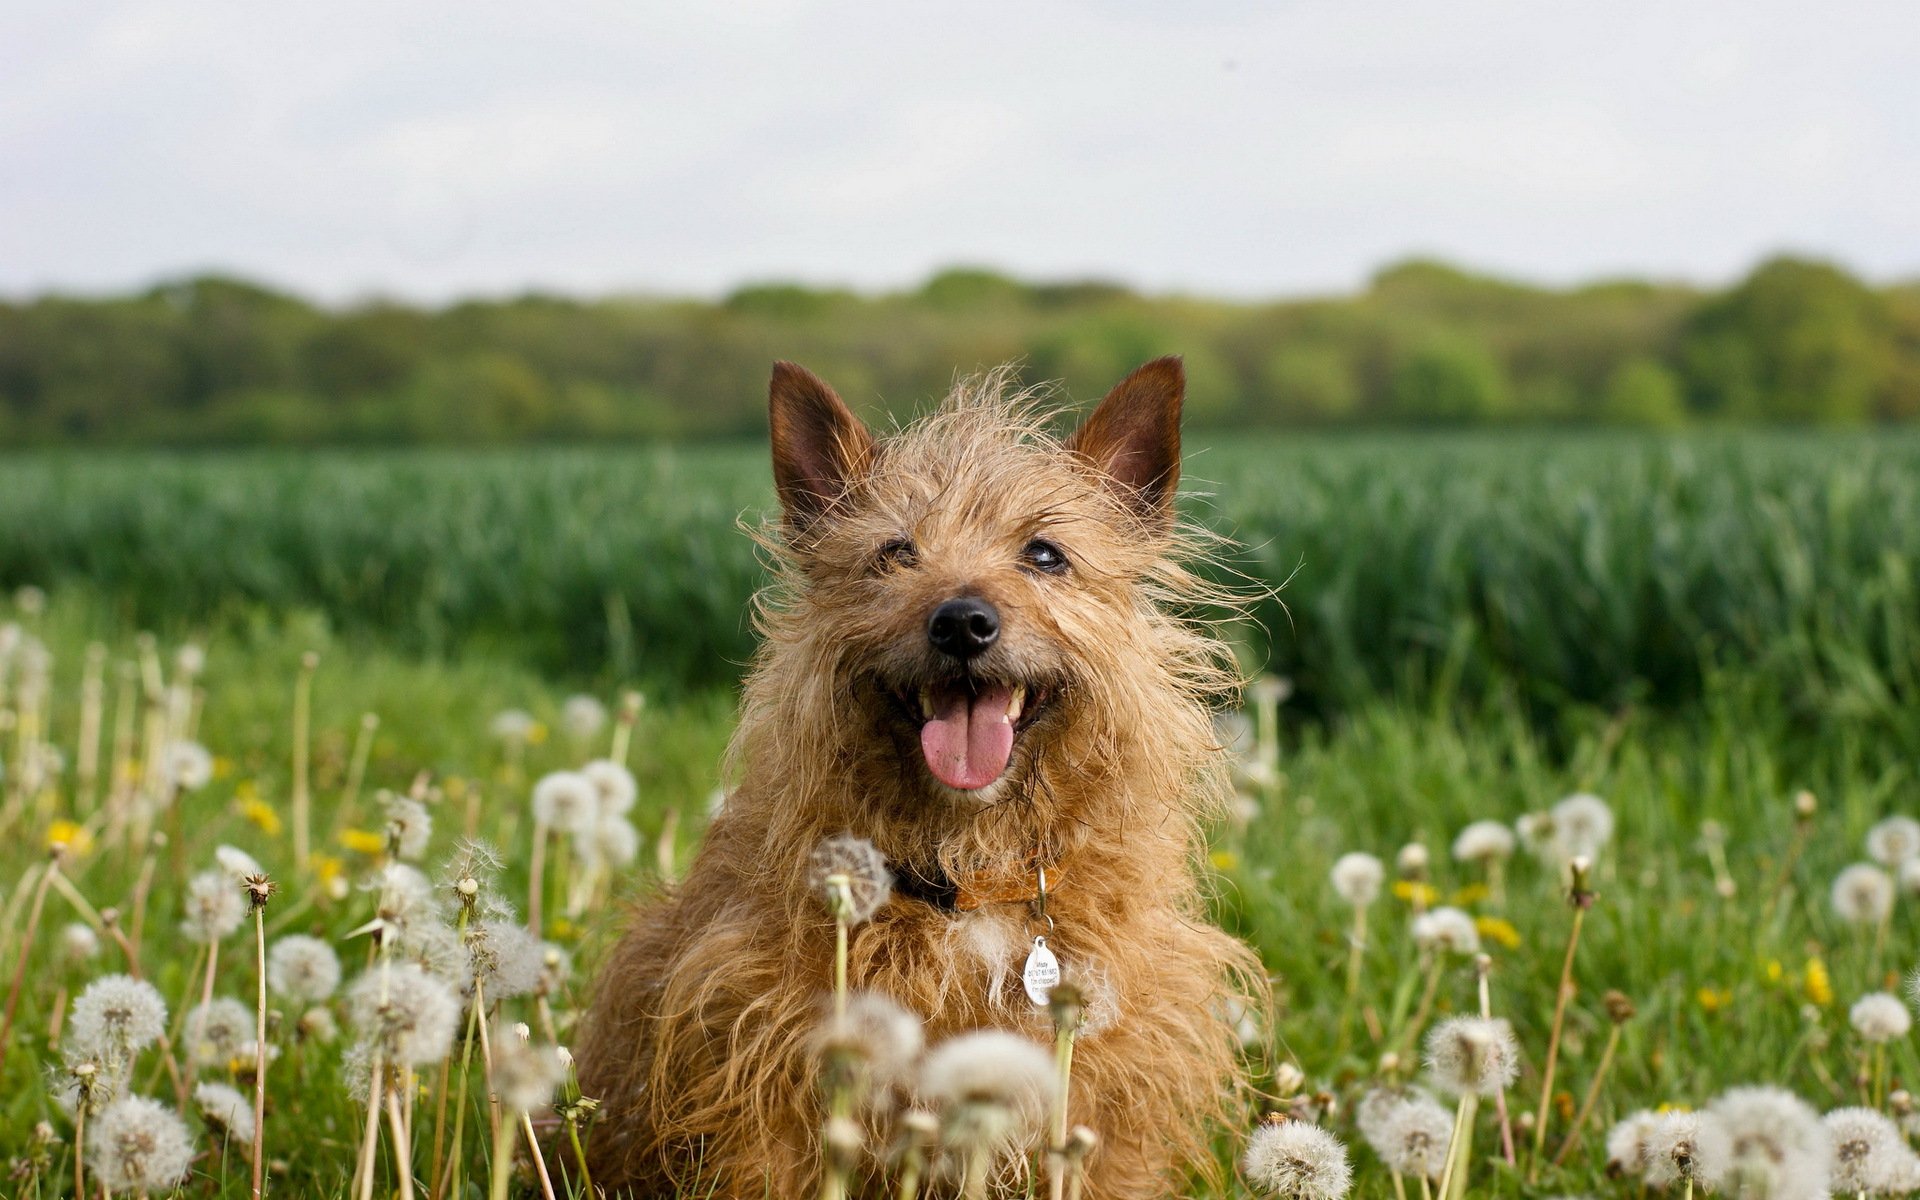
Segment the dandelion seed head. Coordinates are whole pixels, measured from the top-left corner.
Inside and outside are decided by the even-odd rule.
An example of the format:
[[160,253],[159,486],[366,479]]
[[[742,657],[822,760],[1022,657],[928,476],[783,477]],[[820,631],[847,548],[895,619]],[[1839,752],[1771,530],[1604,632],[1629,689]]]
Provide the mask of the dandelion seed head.
[[560,725],[569,737],[576,741],[584,742],[598,735],[606,725],[608,718],[607,708],[600,700],[588,694],[576,694],[565,698],[560,711]]
[[510,743],[524,743],[530,738],[537,723],[532,715],[521,709],[511,708],[497,713],[489,723],[489,733],[498,740]]
[[1511,1027],[1506,1020],[1463,1016],[1448,1019],[1435,1026],[1426,1039],[1426,1062],[1436,1082],[1447,1091],[1455,1093],[1471,1092],[1488,1097],[1511,1085],[1518,1073],[1518,1049]]
[[1606,1140],[1607,1166],[1610,1173],[1639,1176],[1644,1172],[1648,1164],[1648,1136],[1658,1118],[1655,1113],[1645,1109],[1636,1111],[1621,1119],[1609,1130]]
[[1876,1110],[1862,1107],[1849,1107],[1828,1112],[1821,1121],[1832,1146],[1830,1185],[1835,1191],[1846,1193],[1881,1193],[1894,1191],[1911,1153],[1894,1122]]
[[1639,1139],[1646,1182],[1654,1186],[1668,1187],[1688,1179],[1709,1190],[1719,1186],[1726,1173],[1731,1153],[1730,1140],[1720,1121],[1710,1114],[1675,1110],[1654,1115]]
[[216,847],[214,855],[219,868],[228,873],[236,883],[242,882],[251,876],[265,875],[264,869],[258,861],[245,851],[230,845],[223,844]]
[[1858,863],[1841,870],[1833,883],[1830,898],[1833,909],[1843,920],[1858,924],[1876,924],[1890,916],[1895,896],[1895,887],[1892,879],[1886,871],[1872,864]]
[[77,964],[88,961],[98,956],[100,945],[99,939],[91,927],[82,922],[74,922],[63,927],[59,938],[62,956],[70,963]]
[[1412,923],[1412,937],[1418,947],[1424,952],[1438,952],[1467,956],[1479,953],[1481,945],[1478,930],[1471,916],[1456,907],[1442,906],[1416,916]]
[[96,1056],[109,1063],[121,1063],[157,1040],[165,1030],[167,1011],[163,998],[153,984],[116,973],[96,979],[83,990],[73,1003],[67,1037],[67,1049],[78,1056]]
[[349,989],[349,1008],[353,1021],[364,1037],[378,1039],[388,1060],[414,1066],[427,1065],[445,1056],[451,1046],[462,1008],[449,984],[409,962],[386,966],[383,998],[382,968],[376,965],[360,976]]
[[1408,878],[1422,878],[1428,869],[1431,856],[1425,845],[1415,842],[1403,845],[1396,855],[1396,869],[1401,876]]
[[844,1013],[829,1013],[816,1033],[816,1053],[823,1059],[852,1063],[865,1086],[863,1090],[870,1099],[881,1099],[894,1088],[910,1084],[924,1047],[922,1020],[886,996],[872,992],[855,992],[847,997]]
[[368,885],[377,895],[376,907],[381,920],[400,929],[437,918],[440,912],[432,886],[426,875],[417,868],[405,863],[389,862],[379,868]]
[[882,854],[870,841],[849,835],[841,835],[820,841],[808,859],[808,886],[832,910],[836,902],[829,882],[837,877],[845,877],[848,908],[845,917],[850,925],[859,925],[872,918],[891,896],[893,877]]
[[413,963],[429,974],[448,982],[462,995],[471,994],[471,968],[469,952],[459,933],[447,925],[434,921],[415,923],[406,927],[396,940],[395,952],[400,960]]
[[1377,899],[1385,878],[1384,864],[1376,856],[1363,852],[1348,852],[1336,861],[1330,873],[1330,880],[1337,895],[1351,907],[1364,907],[1370,905]]
[[194,1151],[187,1126],[171,1108],[145,1097],[127,1096],[109,1103],[88,1127],[87,1149],[92,1171],[97,1181],[112,1192],[142,1194],[170,1191],[184,1180]]
[[599,802],[597,790],[591,780],[578,771],[556,771],[543,776],[535,785],[532,795],[532,807],[537,822],[549,830],[574,835],[590,832],[598,818]]
[[1490,820],[1480,820],[1471,823],[1460,831],[1452,846],[1452,855],[1457,861],[1483,863],[1505,860],[1511,856],[1515,847],[1515,834],[1502,822]]
[[1768,1084],[1731,1088],[1710,1104],[1707,1112],[1719,1121],[1729,1140],[1728,1172],[1748,1189],[1776,1200],[1818,1200],[1827,1193],[1831,1141],[1813,1109],[1791,1092]]
[[612,866],[627,866],[638,857],[642,841],[639,831],[628,819],[619,815],[604,815],[597,821],[590,835],[578,837],[582,856],[591,859],[596,858]]
[[1521,845],[1534,857],[1544,862],[1558,862],[1559,852],[1554,819],[1549,812],[1535,812],[1523,815],[1514,822],[1514,830]]
[[342,968],[337,954],[330,944],[317,937],[295,934],[277,939],[269,949],[267,966],[268,986],[275,994],[303,1004],[317,1004],[329,998],[339,986],[342,976]]
[[1610,806],[1599,796],[1588,793],[1576,793],[1560,801],[1552,809],[1555,845],[1561,857],[1567,859],[1583,856],[1596,861],[1600,852],[1611,840],[1614,830],[1614,817]]
[[174,787],[184,791],[193,791],[205,786],[212,779],[214,763],[211,754],[199,742],[175,741],[165,749],[162,764],[165,779]]
[[1421,1098],[1431,1098],[1421,1089],[1408,1085],[1372,1086],[1362,1097],[1355,1107],[1355,1120],[1364,1140],[1378,1152],[1383,1153],[1384,1140],[1389,1121],[1397,1108]]
[[432,828],[431,814],[423,803],[409,797],[388,794],[382,800],[387,833],[396,855],[403,860],[417,861],[424,856],[431,838]]
[[246,901],[238,882],[223,871],[207,871],[195,875],[189,880],[185,905],[185,915],[180,924],[181,932],[192,941],[208,944],[223,940],[236,932],[247,916]]
[[1437,1180],[1443,1169],[1452,1131],[1453,1114],[1432,1099],[1423,1096],[1404,1101],[1390,1110],[1381,1129],[1381,1144],[1375,1148],[1389,1169],[1410,1177]]
[[996,1030],[982,1030],[948,1039],[926,1055],[920,1072],[919,1089],[922,1098],[941,1113],[948,1144],[962,1153],[975,1149],[991,1152],[1012,1142],[1024,1142],[1038,1133],[1055,1095],[1058,1083],[1051,1056],[1035,1043],[1014,1034]]
[[254,1034],[255,1012],[247,1006],[232,998],[216,997],[187,1011],[183,1028],[183,1047],[192,1061],[202,1066],[223,1064],[238,1056],[241,1045]]
[[1920,856],[1902,861],[1896,869],[1898,885],[1902,892],[1911,896],[1920,894]]
[[626,767],[610,759],[599,759],[587,763],[579,772],[593,784],[598,801],[600,814],[604,816],[624,814],[631,810],[637,800],[638,786],[634,776]]
[[554,1093],[566,1080],[566,1068],[554,1046],[533,1043],[526,1034],[524,1025],[514,1028],[503,1021],[496,1022],[491,1040],[493,1057],[490,1079],[503,1107],[513,1112],[535,1112],[550,1104]]
[[218,1137],[223,1136],[232,1143],[238,1145],[250,1145],[254,1137],[255,1125],[251,1100],[232,1086],[215,1082],[204,1082],[196,1085],[193,1092],[194,1105]]
[[552,995],[558,992],[570,978],[572,970],[572,958],[565,949],[551,942],[540,943],[541,960],[541,975],[537,990],[546,995]]
[[1911,1013],[1903,1002],[1889,992],[1875,992],[1862,997],[1850,1008],[1849,1017],[1852,1027],[1863,1040],[1873,1043],[1883,1043],[1907,1036],[1912,1024]]
[[509,920],[491,919],[469,925],[465,936],[470,962],[470,978],[478,981],[488,999],[505,999],[530,993],[538,986],[544,960],[543,945],[523,926]]
[[1869,857],[1886,866],[1895,867],[1920,856],[1920,821],[1904,815],[1890,816],[1875,824],[1868,832],[1865,845]]
[[1332,1134],[1314,1124],[1293,1120],[1285,1120],[1256,1127],[1249,1139],[1241,1164],[1248,1180],[1262,1192],[1295,1200],[1342,1200],[1351,1186],[1352,1176],[1344,1145]]
[[299,1036],[304,1040],[323,1043],[333,1041],[339,1034],[338,1024],[330,1008],[322,1006],[316,1006],[309,1009],[301,1015],[297,1027]]

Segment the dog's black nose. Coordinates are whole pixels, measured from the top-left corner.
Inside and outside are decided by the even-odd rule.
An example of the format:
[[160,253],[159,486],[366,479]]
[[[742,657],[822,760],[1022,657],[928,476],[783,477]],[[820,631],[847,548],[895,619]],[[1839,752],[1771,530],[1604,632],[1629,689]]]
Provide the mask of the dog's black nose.
[[990,603],[975,597],[963,597],[944,602],[935,609],[928,623],[928,640],[934,649],[963,661],[984,653],[997,639],[1000,627],[999,613]]

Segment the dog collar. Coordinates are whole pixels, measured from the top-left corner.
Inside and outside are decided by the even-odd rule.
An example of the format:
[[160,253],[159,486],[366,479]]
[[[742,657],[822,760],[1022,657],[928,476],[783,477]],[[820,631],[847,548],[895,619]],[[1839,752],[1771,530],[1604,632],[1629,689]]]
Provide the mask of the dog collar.
[[[989,905],[1039,902],[1042,896],[1039,870],[1035,864],[1024,864],[1016,870],[966,872],[957,877],[950,876],[937,865],[922,867],[905,864],[890,864],[894,874],[896,892],[945,912],[970,912]],[[1056,889],[1061,873],[1057,864],[1045,868],[1048,891]]]

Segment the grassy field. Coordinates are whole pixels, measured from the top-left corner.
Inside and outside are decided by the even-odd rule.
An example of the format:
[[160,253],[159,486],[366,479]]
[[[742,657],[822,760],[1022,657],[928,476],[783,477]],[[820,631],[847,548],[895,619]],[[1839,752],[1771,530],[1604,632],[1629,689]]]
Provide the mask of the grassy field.
[[[1341,441],[1221,448],[1194,456],[1189,478],[1214,481],[1196,510],[1243,536],[1247,573],[1290,583],[1271,654],[1297,681],[1268,770],[1252,755],[1241,810],[1214,834],[1219,919],[1255,944],[1272,973],[1278,1020],[1248,1038],[1272,1107],[1314,1117],[1349,1143],[1360,1196],[1391,1196],[1395,1185],[1353,1122],[1368,1087],[1417,1075],[1417,1044],[1434,1021],[1479,1007],[1473,958],[1415,945],[1415,906],[1458,905],[1472,917],[1489,964],[1488,1001],[1519,1038],[1519,1077],[1503,1098],[1519,1149],[1507,1164],[1494,1103],[1479,1108],[1468,1187],[1499,1196],[1636,1193],[1605,1173],[1605,1131],[1637,1108],[1702,1105],[1736,1083],[1778,1082],[1822,1110],[1873,1102],[1920,1078],[1920,1059],[1903,1036],[1878,1058],[1848,1022],[1854,1000],[1897,983],[1920,951],[1911,893],[1901,884],[1888,921],[1847,921],[1828,894],[1877,821],[1920,809],[1914,582],[1920,441],[1860,437],[1818,439]],[[45,735],[65,764],[44,786],[23,787],[29,710],[17,648],[4,698],[0,967],[25,966],[0,1081],[0,1154],[26,1162],[9,1195],[68,1195],[74,1127],[50,1095],[62,1057],[51,1041],[88,979],[127,967],[110,935],[92,958],[71,958],[63,928],[114,907],[176,1031],[206,984],[191,943],[177,934],[193,872],[214,868],[217,845],[245,849],[282,885],[265,913],[270,938],[306,932],[337,946],[351,980],[367,962],[376,896],[359,888],[387,851],[375,790],[422,788],[434,828],[420,865],[434,870],[471,831],[503,848],[500,891],[525,913],[533,848],[530,779],[607,752],[610,728],[577,743],[564,733],[564,698],[584,688],[615,708],[622,683],[646,679],[651,697],[630,738],[643,850],[609,888],[614,899],[684,865],[704,822],[731,713],[724,680],[748,647],[738,604],[757,575],[734,516],[763,497],[757,452],[382,458],[10,459],[0,483],[0,573],[52,586],[46,611],[0,610],[52,654]],[[157,630],[158,719],[183,641],[206,650],[190,732],[213,753],[211,779],[156,816],[156,844],[115,828],[107,777],[88,796],[80,755],[89,644],[104,645],[103,743],[112,745],[124,665],[143,660],[137,628]],[[344,1028],[328,1041],[276,994],[264,1137],[278,1195],[345,1195],[365,1114],[340,1081],[353,1027],[339,998],[322,1004]],[[1554,1005],[1574,918],[1558,863],[1517,850],[1495,886],[1449,848],[1470,821],[1515,821],[1582,790],[1607,798],[1616,826],[1597,858],[1557,1043]],[[569,920],[562,877],[580,865],[548,865],[545,935],[572,955],[571,982],[502,1003],[506,1015],[566,1040],[577,998],[612,927],[604,899]],[[292,848],[294,695],[304,653],[315,653],[310,766],[317,863],[299,864]],[[1350,909],[1327,882],[1335,859],[1355,850],[1389,864],[1349,996]],[[195,1117],[191,1196],[246,1195],[247,1154]],[[244,924],[220,951],[213,991],[254,1006],[253,930]],[[440,1076],[425,1069],[413,1123],[414,1171],[429,1181]],[[469,1092],[463,1155],[470,1195],[486,1194],[485,1107]],[[516,707],[536,720],[522,763],[489,730],[495,714]],[[165,1056],[154,1046],[136,1060],[133,1089],[173,1101]],[[1530,1151],[1550,1043],[1557,1047],[1544,1156]],[[65,887],[41,888],[48,839],[66,838]],[[1427,849],[1425,876],[1396,879],[1394,859],[1410,843]],[[249,1067],[230,1054],[200,1076],[245,1084]],[[1612,1046],[1609,989],[1635,1007]],[[378,715],[358,788],[354,763],[366,713]],[[396,1195],[384,1147],[376,1192]],[[1580,1143],[1549,1165],[1571,1127]]]

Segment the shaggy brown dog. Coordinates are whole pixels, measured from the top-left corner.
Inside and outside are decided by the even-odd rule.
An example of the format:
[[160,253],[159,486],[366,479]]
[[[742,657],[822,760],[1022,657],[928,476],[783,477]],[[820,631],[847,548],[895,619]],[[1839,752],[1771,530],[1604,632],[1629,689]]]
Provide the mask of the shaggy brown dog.
[[[1051,1043],[1047,1011],[1028,1000],[1020,975],[1036,929],[1037,868],[1046,868],[1051,948],[1091,994],[1074,1064],[1071,1117],[1102,1137],[1089,1165],[1088,1194],[1102,1200],[1169,1195],[1189,1173],[1216,1171],[1210,1135],[1246,1103],[1236,1037],[1224,1011],[1259,970],[1250,950],[1205,922],[1195,870],[1202,824],[1223,797],[1225,771],[1209,708],[1235,686],[1222,646],[1177,613],[1205,590],[1180,564],[1190,543],[1173,522],[1183,375],[1178,359],[1158,359],[1127,377],[1069,439],[1056,439],[997,373],[961,386],[930,418],[877,441],[824,382],[795,365],[777,364],[771,384],[772,460],[785,520],[770,538],[778,579],[758,607],[764,644],[748,684],[731,758],[739,779],[682,885],[640,908],[601,974],[579,1052],[582,1090],[605,1104],[589,1151],[596,1183],[640,1194],[798,1198],[818,1190],[820,1102],[808,1045],[831,981],[834,924],[808,881],[808,856],[823,839],[849,832],[878,846],[899,879],[893,897],[852,936],[849,979],[924,1016],[929,1039],[995,1026]],[[855,1194],[883,1194],[870,1179]]]

